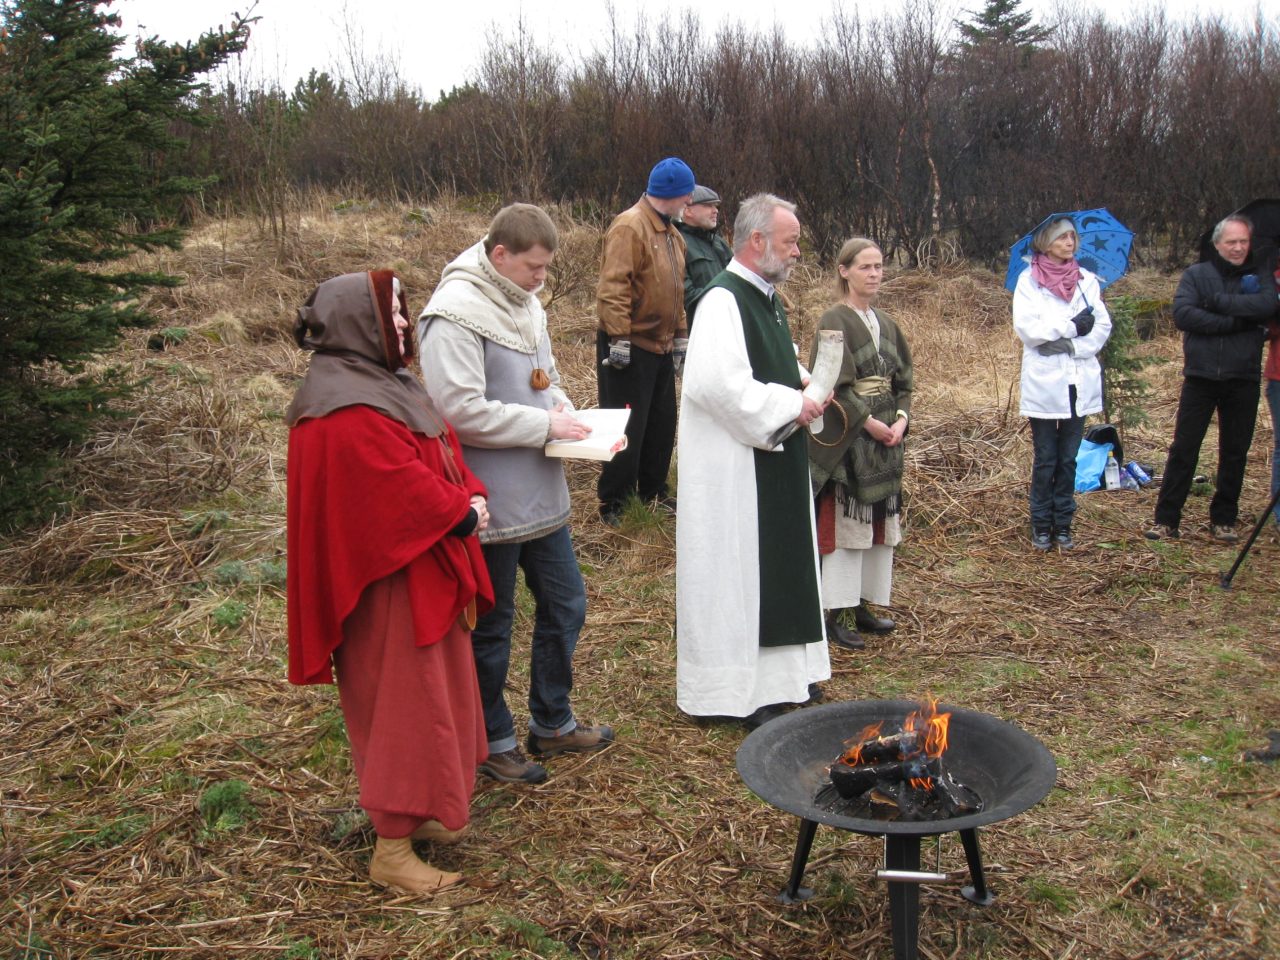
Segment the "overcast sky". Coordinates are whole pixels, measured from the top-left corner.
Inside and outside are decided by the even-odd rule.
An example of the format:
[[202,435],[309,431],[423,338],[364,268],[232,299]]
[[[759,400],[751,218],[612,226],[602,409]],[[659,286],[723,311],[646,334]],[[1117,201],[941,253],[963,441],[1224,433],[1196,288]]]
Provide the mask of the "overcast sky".
[[[512,36],[520,17],[540,45],[552,45],[571,57],[591,50],[609,31],[609,8],[604,0],[482,0],[474,6],[451,0],[259,0],[253,14],[260,17],[246,54],[233,69],[254,85],[275,81],[288,90],[312,68],[350,75],[348,49],[362,49],[365,63],[376,50],[398,66],[398,74],[430,99],[473,77],[489,35],[496,29]],[[751,30],[770,31],[778,24],[792,43],[810,44],[831,20],[836,0],[614,0],[611,9],[627,35],[641,18],[656,20],[666,12],[676,19],[687,9],[697,9],[709,36],[725,22],[739,22]],[[116,0],[113,9],[123,18],[126,37],[157,35],[166,41],[187,41],[249,9],[252,0]],[[1097,9],[1120,19],[1145,8],[1150,0],[1077,0],[1073,8]],[[845,0],[844,8],[870,18],[892,14],[902,6],[902,0]],[[1235,23],[1251,23],[1259,7],[1249,0],[1213,11]],[[1161,5],[1171,19],[1193,16],[1207,6],[1197,0],[1169,0]],[[1051,22],[1058,0],[1029,0],[1023,5],[1034,12],[1040,22]],[[954,19],[982,6],[982,0],[953,0]],[[1270,30],[1280,29],[1280,15],[1271,1],[1265,21]]]

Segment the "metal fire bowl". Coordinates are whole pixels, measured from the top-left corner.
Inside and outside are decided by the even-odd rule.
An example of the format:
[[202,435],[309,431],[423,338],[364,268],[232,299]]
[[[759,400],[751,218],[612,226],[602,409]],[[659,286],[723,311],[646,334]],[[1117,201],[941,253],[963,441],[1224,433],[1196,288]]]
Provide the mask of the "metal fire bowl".
[[938,711],[951,713],[947,750],[943,756],[944,769],[983,798],[984,809],[978,813],[940,820],[914,821],[887,821],[841,815],[824,810],[814,803],[814,795],[828,778],[828,767],[844,751],[846,742],[872,723],[883,721],[885,735],[894,732],[919,703],[905,700],[874,700],[825,704],[788,713],[754,730],[737,751],[737,768],[744,782],[763,801],[803,819],[865,834],[928,835],[972,829],[1007,819],[1035,805],[1047,795],[1056,781],[1056,764],[1049,750],[1037,739],[1016,726],[987,714],[939,703]]

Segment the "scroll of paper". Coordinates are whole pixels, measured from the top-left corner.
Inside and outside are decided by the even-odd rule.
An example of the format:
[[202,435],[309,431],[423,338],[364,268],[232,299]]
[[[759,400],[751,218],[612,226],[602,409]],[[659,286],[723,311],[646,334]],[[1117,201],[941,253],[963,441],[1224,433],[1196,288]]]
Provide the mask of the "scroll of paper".
[[[832,393],[842,365],[844,347],[842,330],[819,330],[817,350],[809,382],[803,391],[804,396],[821,404]],[[791,436],[798,428],[798,424],[792,421],[777,430],[769,439],[770,447],[777,446]],[[809,424],[810,431],[815,435],[823,430],[823,420],[820,416]]]

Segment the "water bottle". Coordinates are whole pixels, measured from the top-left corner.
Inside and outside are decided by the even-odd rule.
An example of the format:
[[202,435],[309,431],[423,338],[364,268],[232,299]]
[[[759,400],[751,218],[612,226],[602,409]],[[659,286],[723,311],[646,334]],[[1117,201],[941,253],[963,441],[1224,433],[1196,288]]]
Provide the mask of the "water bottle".
[[1104,489],[1111,490],[1115,490],[1120,488],[1119,466],[1112,452],[1108,452],[1104,473]]
[[1140,487],[1144,487],[1148,485],[1152,482],[1152,478],[1137,461],[1131,461],[1125,465],[1126,472],[1131,475]]
[[1126,470],[1121,470],[1119,473],[1120,489],[1130,491],[1136,491],[1140,489],[1139,484],[1133,475]]

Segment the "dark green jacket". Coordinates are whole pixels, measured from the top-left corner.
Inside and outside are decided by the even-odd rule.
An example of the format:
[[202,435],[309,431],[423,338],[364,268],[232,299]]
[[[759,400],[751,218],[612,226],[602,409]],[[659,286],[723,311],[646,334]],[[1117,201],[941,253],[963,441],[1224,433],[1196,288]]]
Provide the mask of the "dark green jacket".
[[684,286],[684,299],[686,320],[691,326],[695,304],[710,283],[724,268],[732,258],[732,250],[724,239],[716,232],[697,228],[676,220],[676,226],[686,241],[686,252]]

